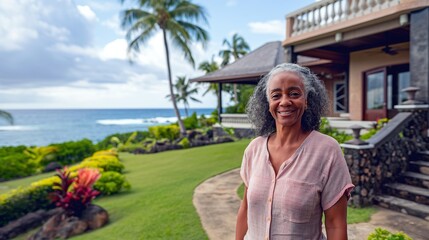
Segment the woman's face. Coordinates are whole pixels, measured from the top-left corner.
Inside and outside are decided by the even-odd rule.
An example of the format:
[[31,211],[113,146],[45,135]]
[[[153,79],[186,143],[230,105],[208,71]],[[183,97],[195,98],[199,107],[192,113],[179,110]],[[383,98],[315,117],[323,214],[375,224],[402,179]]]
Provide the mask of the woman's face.
[[269,110],[276,122],[276,126],[292,127],[292,126],[301,128],[301,119],[307,104],[305,95],[305,91],[303,82],[297,74],[290,72],[282,72],[273,76],[273,77],[268,84],[268,88]]

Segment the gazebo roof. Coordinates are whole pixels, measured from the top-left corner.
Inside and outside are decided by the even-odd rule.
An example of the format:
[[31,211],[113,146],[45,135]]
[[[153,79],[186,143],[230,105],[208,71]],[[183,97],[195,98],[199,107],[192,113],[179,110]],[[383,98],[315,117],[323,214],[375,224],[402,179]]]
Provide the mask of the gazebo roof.
[[191,82],[223,83],[232,83],[255,84],[276,65],[286,62],[286,58],[284,50],[280,41],[275,41],[273,42],[268,42],[234,62],[216,71],[203,76],[191,79]]

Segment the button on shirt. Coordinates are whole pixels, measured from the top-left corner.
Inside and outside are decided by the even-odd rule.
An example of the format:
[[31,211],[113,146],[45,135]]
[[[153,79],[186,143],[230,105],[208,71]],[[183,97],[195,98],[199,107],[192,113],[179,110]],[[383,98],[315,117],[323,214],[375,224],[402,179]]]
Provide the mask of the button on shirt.
[[316,131],[312,131],[293,155],[282,164],[276,177],[269,158],[267,137],[259,137],[253,140],[246,149],[243,158],[240,174],[247,188],[248,213],[247,211],[248,229],[245,238],[250,240],[265,239],[325,239],[322,233],[322,212],[333,206],[345,193],[348,197],[353,187],[348,169],[339,144],[332,138]]

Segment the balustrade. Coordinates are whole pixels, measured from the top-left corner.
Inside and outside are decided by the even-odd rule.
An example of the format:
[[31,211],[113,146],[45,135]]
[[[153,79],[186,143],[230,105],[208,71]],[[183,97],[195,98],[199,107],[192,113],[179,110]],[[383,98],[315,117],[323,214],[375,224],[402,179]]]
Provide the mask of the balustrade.
[[399,4],[401,0],[323,0],[315,3],[307,7],[292,13],[287,16],[287,20],[292,22],[291,26],[292,26],[291,36],[296,36],[300,34],[326,26],[332,25],[345,20],[348,20],[394,6]]

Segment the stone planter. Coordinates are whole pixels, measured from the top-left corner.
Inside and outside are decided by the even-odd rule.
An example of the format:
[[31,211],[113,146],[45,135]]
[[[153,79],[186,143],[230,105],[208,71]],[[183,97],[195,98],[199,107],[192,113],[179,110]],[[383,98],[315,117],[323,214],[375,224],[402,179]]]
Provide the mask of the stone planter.
[[30,240],[48,240],[61,238],[62,239],[66,239],[70,237],[84,233],[85,231],[97,229],[107,224],[109,217],[107,211],[101,207],[96,205],[89,205],[82,213],[80,217],[74,216],[67,216],[64,210],[48,219],[38,232],[28,238]]

